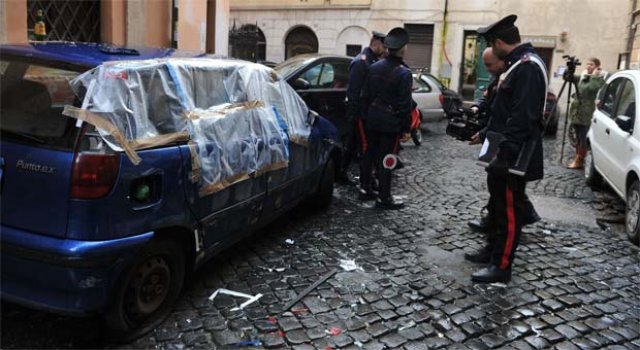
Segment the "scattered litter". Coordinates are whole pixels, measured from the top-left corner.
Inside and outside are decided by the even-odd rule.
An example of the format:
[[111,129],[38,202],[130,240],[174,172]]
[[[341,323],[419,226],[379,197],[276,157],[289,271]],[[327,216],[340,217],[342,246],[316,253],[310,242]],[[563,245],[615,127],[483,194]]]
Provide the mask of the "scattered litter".
[[259,266],[264,270],[270,272],[283,272],[287,269],[284,267],[267,267]]
[[540,337],[542,336],[542,332],[537,329],[538,328],[532,327],[532,329],[531,327],[532,331],[536,333],[535,336],[536,337]]
[[288,303],[285,306],[282,310],[283,313],[286,312],[314,289],[334,275],[338,270],[334,268],[324,275],[321,278],[305,289],[293,299]]
[[412,320],[410,321],[404,325],[398,328],[398,331],[402,331],[408,329],[409,329],[416,326],[416,323]]
[[302,307],[297,307],[299,308],[295,308],[291,309],[291,312],[295,315],[305,315],[310,311],[306,308]]
[[260,299],[263,295],[259,293],[254,296],[234,291],[222,288],[220,288],[213,293],[209,298],[210,301],[213,301],[215,297],[219,294],[223,294],[238,297],[249,299],[243,303],[238,307],[232,309],[229,311],[236,311],[240,310]]
[[350,214],[354,212],[350,210],[345,210],[343,211],[347,214]]
[[361,267],[356,264],[354,260],[341,259],[339,260],[340,264],[340,267],[345,271],[352,271],[357,270],[364,271]]
[[354,344],[356,346],[360,348],[362,348],[364,344],[359,341],[355,341]]
[[542,234],[548,235],[552,233],[550,230],[546,229],[545,228],[542,232],[544,233]]
[[341,334],[342,332],[342,330],[340,328],[336,327],[331,327],[330,329],[325,331],[328,334],[332,336],[337,336]]
[[443,338],[445,336],[443,335],[445,334],[441,333],[438,332],[437,334],[439,338]]
[[191,319],[186,319],[187,324],[188,323],[191,323],[192,322]]
[[286,239],[285,242],[286,243],[290,245],[292,245],[296,242],[294,240],[290,239]]
[[498,288],[505,288],[507,287],[506,284],[502,283],[498,283],[500,282],[496,283],[491,283],[490,286]]

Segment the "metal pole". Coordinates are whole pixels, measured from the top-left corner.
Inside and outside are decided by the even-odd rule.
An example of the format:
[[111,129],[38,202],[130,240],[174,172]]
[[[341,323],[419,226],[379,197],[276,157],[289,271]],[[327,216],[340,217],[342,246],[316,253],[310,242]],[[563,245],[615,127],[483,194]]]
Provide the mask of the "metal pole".
[[[559,163],[562,164],[565,145],[566,139],[567,127],[568,123],[569,113],[571,98],[571,93],[573,82],[572,83],[573,77],[572,75],[571,78],[572,79],[569,83],[568,93],[567,98],[567,108],[565,112],[565,118],[563,130],[563,136],[560,156]],[[567,81],[565,81],[566,85]]]

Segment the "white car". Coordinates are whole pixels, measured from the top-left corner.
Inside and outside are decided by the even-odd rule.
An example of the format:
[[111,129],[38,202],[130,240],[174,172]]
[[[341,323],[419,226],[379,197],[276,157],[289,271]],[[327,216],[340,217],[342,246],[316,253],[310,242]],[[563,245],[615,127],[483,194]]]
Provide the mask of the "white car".
[[587,135],[590,147],[585,163],[585,176],[587,183],[591,186],[596,186],[604,179],[626,203],[626,211],[625,226],[630,240],[636,244],[640,244],[640,121],[635,118],[639,115],[640,81],[640,71],[634,70],[627,70],[618,72],[610,76],[600,92],[590,129]]

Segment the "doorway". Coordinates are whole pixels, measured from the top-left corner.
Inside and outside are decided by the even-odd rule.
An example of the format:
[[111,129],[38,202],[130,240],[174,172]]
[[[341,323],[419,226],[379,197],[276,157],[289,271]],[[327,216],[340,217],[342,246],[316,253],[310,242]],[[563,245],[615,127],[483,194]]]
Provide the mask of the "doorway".
[[463,44],[462,63],[460,67],[460,71],[459,92],[464,101],[472,101],[474,98],[474,92],[476,88],[476,83],[478,79],[478,61],[479,56],[478,51],[478,34],[474,31],[464,31]]
[[285,40],[285,59],[287,59],[301,54],[312,53],[318,53],[318,39],[312,30],[306,27],[301,26],[294,29],[288,34]]

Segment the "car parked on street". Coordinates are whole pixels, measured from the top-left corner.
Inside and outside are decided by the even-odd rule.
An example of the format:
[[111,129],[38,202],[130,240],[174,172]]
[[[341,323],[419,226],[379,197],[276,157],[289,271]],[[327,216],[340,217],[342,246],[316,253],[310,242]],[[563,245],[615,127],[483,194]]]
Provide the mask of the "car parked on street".
[[[205,161],[196,163],[194,140],[178,139],[136,151],[142,160],[137,166],[131,156],[106,145],[113,141],[88,123],[61,115],[72,105],[83,110],[98,105],[97,97],[83,104],[83,98],[98,91],[96,85],[83,86],[78,96],[70,83],[81,74],[97,67],[117,67],[113,61],[129,61],[134,67],[139,60],[192,56],[172,49],[141,48],[121,50],[95,44],[55,42],[0,46],[1,130],[1,210],[2,278],[0,289],[4,300],[51,312],[75,315],[102,314],[113,331],[124,339],[149,331],[167,315],[180,292],[186,276],[221,250],[276,219],[309,197],[317,207],[328,207],[332,197],[335,155],[335,128],[321,117],[315,117],[306,146],[289,141],[285,142],[286,133],[277,132],[278,139],[265,139],[256,134],[242,135],[233,151],[242,156],[227,163],[227,167],[240,165],[249,150],[261,157],[273,145],[283,148],[287,161],[265,171],[246,173],[205,194],[197,183],[207,169]],[[145,93],[120,99],[98,96],[109,113],[128,112],[128,104],[141,97],[157,129],[171,127],[166,114],[170,112],[184,117],[181,107],[194,85],[176,89],[182,74],[200,74],[197,69],[172,69],[173,61],[160,60],[169,70],[138,69],[141,78],[130,84],[139,88],[141,80],[161,76],[165,79],[145,86]],[[107,70],[94,70],[87,78],[104,79],[106,91],[117,92],[109,86],[120,86],[133,77],[133,70]],[[198,98],[207,99],[213,92],[223,97],[226,92],[207,88],[211,86],[227,87],[223,82],[208,78],[198,80],[212,85],[200,89]],[[132,112],[124,125],[128,133],[140,132],[139,114]],[[219,59],[221,67],[243,67],[252,63]],[[199,152],[217,151],[219,144],[200,143]],[[274,76],[268,68],[253,64],[255,70],[268,77]],[[238,82],[231,91],[241,97],[246,91]],[[285,89],[272,89],[267,91],[291,91],[289,97],[300,100],[284,81]],[[279,115],[272,124],[284,129]],[[276,108],[265,108],[266,112],[278,115]],[[180,93],[167,95],[168,87]],[[312,120],[306,115],[300,115],[301,120]]]
[[414,88],[412,96],[424,118],[423,121],[438,121],[445,117],[447,111],[456,110],[462,106],[462,99],[457,93],[449,89],[437,78],[431,74],[426,72],[417,72],[413,73],[414,81]]
[[619,71],[610,76],[600,91],[590,128],[587,135],[589,148],[585,162],[585,180],[591,186],[598,186],[604,179],[626,203],[625,227],[630,240],[637,244],[640,243],[640,122],[637,117],[638,113],[640,94],[640,71],[635,70]]
[[[349,76],[349,67],[352,57],[333,55],[306,54],[293,57],[273,68],[286,79],[311,108],[334,123],[338,129],[343,140],[349,127],[346,124],[346,94]],[[459,95],[445,86],[434,76],[425,72],[417,72],[413,74],[414,83],[412,96],[422,114],[424,121],[440,120],[445,114],[445,108],[454,108],[462,106],[462,101]]]

